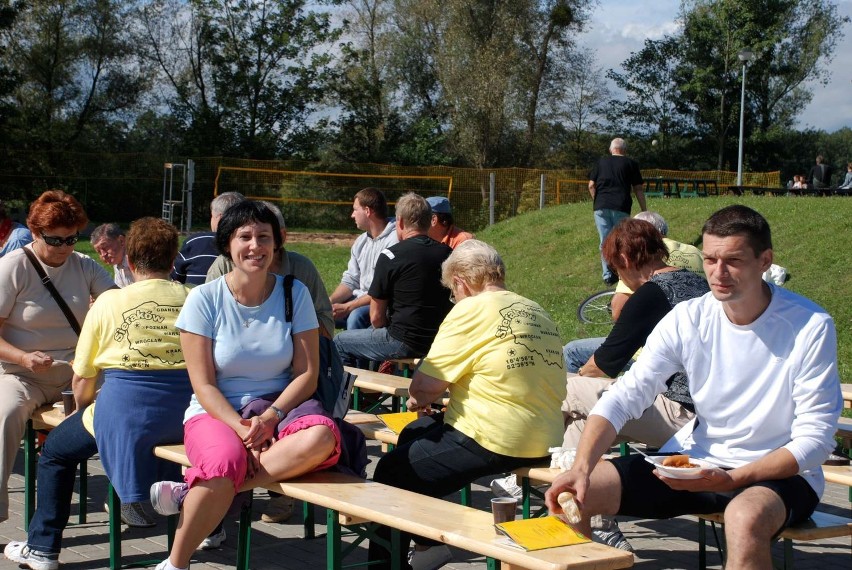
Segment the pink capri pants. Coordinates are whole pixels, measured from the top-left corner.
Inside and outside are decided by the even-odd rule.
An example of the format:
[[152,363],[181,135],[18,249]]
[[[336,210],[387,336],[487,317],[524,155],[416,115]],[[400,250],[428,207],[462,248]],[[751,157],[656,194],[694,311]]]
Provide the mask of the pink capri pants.
[[[184,439],[187,456],[192,467],[186,470],[185,479],[190,488],[200,481],[205,481],[224,476],[233,482],[235,493],[239,491],[246,477],[248,457],[246,449],[240,438],[229,426],[205,413],[194,416],[184,425]],[[321,415],[308,415],[300,417],[288,424],[279,432],[273,445],[286,445],[286,437],[304,429],[317,425],[325,425],[335,434],[335,448],[331,455],[312,471],[319,471],[337,464],[341,451],[341,435],[337,426],[332,419]]]

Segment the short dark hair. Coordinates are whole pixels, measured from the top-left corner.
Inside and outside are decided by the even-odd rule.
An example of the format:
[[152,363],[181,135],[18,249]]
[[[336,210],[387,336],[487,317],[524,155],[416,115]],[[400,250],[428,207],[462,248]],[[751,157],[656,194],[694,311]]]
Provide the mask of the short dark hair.
[[739,235],[744,235],[756,256],[767,250],[772,248],[771,233],[769,225],[766,219],[756,211],[744,205],[732,205],[721,209],[711,215],[702,228],[702,235],[711,235],[719,237],[727,237]]
[[452,226],[454,223],[453,215],[450,213],[439,213],[433,212],[433,215],[435,215],[438,221],[442,226],[447,227]]
[[647,265],[656,259],[667,260],[668,251],[663,240],[663,236],[655,226],[648,221],[632,218],[625,218],[607,235],[602,246],[602,254],[608,265],[617,269],[623,266],[622,254],[628,258],[632,266],[641,267]]
[[143,217],[131,223],[130,228],[126,236],[126,251],[129,262],[139,271],[145,273],[170,272],[178,252],[179,242],[177,229],[171,224],[159,218],[149,217]]
[[231,237],[239,228],[251,223],[266,223],[272,226],[276,252],[282,247],[282,240],[279,222],[275,214],[264,203],[253,200],[244,200],[229,207],[222,216],[216,231],[216,242],[217,248],[221,254],[231,259],[228,248]]
[[388,209],[386,197],[380,190],[372,187],[367,187],[356,193],[355,198],[362,207],[367,207],[374,211],[380,218],[388,218]]

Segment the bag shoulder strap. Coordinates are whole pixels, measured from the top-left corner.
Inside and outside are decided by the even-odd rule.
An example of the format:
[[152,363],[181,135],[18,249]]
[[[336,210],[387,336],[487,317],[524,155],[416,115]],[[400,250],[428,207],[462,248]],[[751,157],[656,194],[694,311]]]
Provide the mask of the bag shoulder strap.
[[36,258],[34,253],[28,247],[23,247],[22,249],[36,271],[45,287],[49,292],[63,313],[74,332],[79,336],[81,331],[81,328],[75,316],[52,282],[50,278],[46,273],[40,263]]
[[283,284],[284,288],[285,318],[285,322],[292,322],[293,314],[293,301],[292,290],[294,278],[294,274],[285,275]]

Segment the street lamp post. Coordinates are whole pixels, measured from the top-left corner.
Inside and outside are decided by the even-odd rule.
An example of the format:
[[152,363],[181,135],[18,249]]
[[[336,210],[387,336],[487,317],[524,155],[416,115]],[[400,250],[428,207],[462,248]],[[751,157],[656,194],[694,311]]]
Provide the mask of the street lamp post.
[[746,69],[749,63],[754,57],[754,52],[748,48],[741,50],[738,54],[739,61],[743,62],[741,96],[740,118],[739,133],[738,157],[737,178],[737,186],[742,187],[743,161],[744,118],[745,100],[745,89]]

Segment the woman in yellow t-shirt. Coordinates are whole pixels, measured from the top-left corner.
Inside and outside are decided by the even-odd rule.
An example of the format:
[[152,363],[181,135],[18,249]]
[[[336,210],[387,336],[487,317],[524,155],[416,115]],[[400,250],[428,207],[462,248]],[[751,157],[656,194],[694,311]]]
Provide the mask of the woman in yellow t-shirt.
[[[548,448],[561,443],[563,423],[560,407],[565,395],[565,375],[560,336],[554,322],[538,304],[505,289],[505,265],[494,248],[479,240],[468,240],[459,245],[442,265],[442,284],[450,290],[455,305],[442,324],[426,357],[414,376],[409,390],[408,409],[425,414],[403,430],[396,448],[379,461],[373,477],[376,481],[435,497],[441,497],[456,491],[478,478],[541,462],[548,458]],[[370,561],[387,560],[388,552],[376,542],[370,542]],[[442,397],[448,389],[450,397],[446,413],[433,413],[431,404]]]

